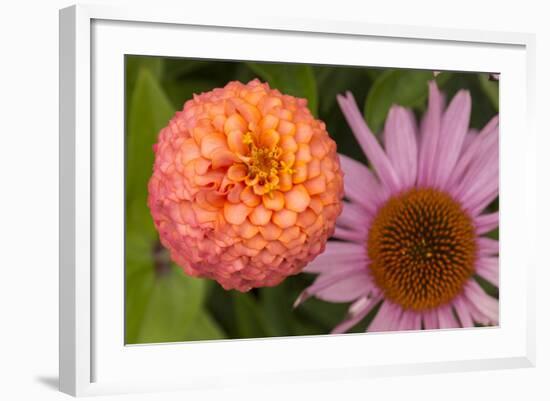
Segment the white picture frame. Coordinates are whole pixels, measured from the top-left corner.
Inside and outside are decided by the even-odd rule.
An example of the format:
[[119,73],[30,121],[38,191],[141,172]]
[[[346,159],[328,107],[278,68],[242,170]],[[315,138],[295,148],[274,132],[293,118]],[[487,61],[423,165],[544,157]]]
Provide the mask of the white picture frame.
[[[295,380],[319,380],[535,366],[534,313],[534,258],[529,250],[534,245],[535,135],[531,126],[534,109],[534,35],[529,34],[370,24],[362,21],[328,21],[256,16],[186,13],[181,10],[81,5],[60,10],[60,390],[73,395],[84,395],[207,388],[246,385],[246,381],[286,383]],[[482,330],[443,330],[419,333],[387,333],[147,345],[126,347],[123,341],[123,262],[122,256],[123,201],[123,71],[121,67],[124,54],[134,54],[365,65],[364,52],[349,49],[371,50],[371,66],[496,72],[501,74],[501,326]],[[258,38],[271,46],[271,53],[254,45]],[[251,357],[253,369],[242,360],[243,351]],[[176,46],[181,37],[190,39],[185,46]],[[514,169],[508,167],[512,150],[514,154]],[[232,40],[218,44],[219,34]],[[524,132],[521,142],[511,133]],[[295,356],[290,365],[282,354]],[[320,46],[333,52],[314,52]],[[376,352],[390,347],[395,353]],[[414,52],[426,57],[406,57]],[[212,358],[221,361],[212,368]],[[397,50],[384,52],[382,48]]]

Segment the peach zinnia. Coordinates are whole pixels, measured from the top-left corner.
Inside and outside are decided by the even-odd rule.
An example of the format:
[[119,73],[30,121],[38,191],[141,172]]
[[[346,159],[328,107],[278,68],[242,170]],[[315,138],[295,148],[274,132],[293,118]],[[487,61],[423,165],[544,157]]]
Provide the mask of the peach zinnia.
[[235,81],[189,100],[160,133],[154,149],[156,156],[153,174],[149,183],[149,206],[162,243],[171,252],[171,257],[188,275],[215,279],[226,289],[249,290],[255,287],[276,285],[289,275],[297,274],[323,250],[328,237],[333,234],[336,219],[342,210],[343,180],[334,142],[328,135],[324,123],[314,118],[308,109],[306,100],[283,94],[257,79],[245,84]]

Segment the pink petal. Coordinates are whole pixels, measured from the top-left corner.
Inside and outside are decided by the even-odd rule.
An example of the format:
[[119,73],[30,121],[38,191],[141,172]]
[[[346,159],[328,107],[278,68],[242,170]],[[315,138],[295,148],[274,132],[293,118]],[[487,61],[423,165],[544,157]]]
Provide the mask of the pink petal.
[[367,329],[368,332],[389,331],[397,329],[403,309],[399,306],[387,300],[385,300],[382,304],[376,315],[373,320],[369,325]]
[[457,195],[466,211],[470,211],[471,215],[476,216],[480,213],[498,196],[499,186],[499,165],[498,154],[496,155],[488,155],[485,165],[481,172],[477,174],[476,178],[471,180],[471,185],[463,192]]
[[440,188],[444,187],[452,172],[459,157],[468,128],[470,116],[471,104],[471,100],[469,92],[462,90],[455,95],[443,116],[440,135],[437,148],[437,152],[434,165],[435,173],[434,186]]
[[421,313],[416,312],[408,310],[404,310],[401,317],[397,330],[421,330],[421,317],[422,317]]
[[356,204],[348,202],[344,202],[342,211],[341,215],[337,219],[336,224],[344,228],[350,228],[354,230],[363,234],[364,241],[366,239],[367,235],[371,222],[371,216],[368,217],[364,209]]
[[500,116],[496,115],[494,117],[490,119],[480,132],[480,135],[490,135],[491,132],[496,129],[498,130],[499,124],[499,117]]
[[335,256],[339,255],[350,256],[350,255],[357,256],[366,256],[365,246],[348,242],[329,241],[324,252],[320,256],[324,255],[327,256]]
[[479,259],[476,264],[476,273],[494,285],[498,287],[499,285],[499,258],[491,258],[485,257]]
[[429,93],[428,108],[421,125],[420,147],[419,151],[418,170],[417,184],[420,186],[429,186],[433,184],[434,180],[434,167],[441,126],[442,111],[444,106],[444,100],[442,95],[437,86],[436,81],[429,81]]
[[485,293],[481,287],[471,278],[464,287],[464,295],[470,308],[470,312],[475,321],[484,324],[498,324],[499,310],[498,300]]
[[345,332],[358,323],[367,315],[378,302],[380,299],[380,297],[375,297],[369,298],[365,297],[361,297],[360,299],[353,303],[350,307],[348,311],[348,316],[332,330],[332,334],[337,334]]
[[479,134],[478,130],[474,129],[469,129],[469,130],[466,135],[463,144],[462,151],[461,153],[463,154],[467,151],[474,140]]
[[493,256],[499,254],[499,241],[489,238],[482,237],[477,239],[478,253],[479,256]]
[[387,197],[386,191],[375,176],[366,166],[359,162],[344,155],[339,154],[341,166],[344,173],[344,189],[346,197],[355,202],[360,204],[370,215],[374,215],[380,202]]
[[470,312],[466,302],[464,300],[462,295],[456,298],[453,302],[454,308],[458,316],[461,323],[462,327],[474,327],[474,323],[470,314]]
[[480,133],[480,138],[472,146],[476,151],[461,177],[457,177],[457,180],[449,189],[452,195],[456,197],[472,215],[476,216],[480,212],[495,198],[498,193],[499,173],[499,162],[498,131],[494,130],[483,136]]
[[337,99],[346,119],[363,151],[375,169],[377,174],[380,179],[392,192],[400,189],[400,181],[398,176],[386,154],[377,140],[366,124],[359,110],[351,92],[348,92],[346,97],[338,95]]
[[499,226],[499,211],[491,213],[479,215],[474,219],[474,223],[476,227],[476,233],[479,235],[492,231]]
[[328,275],[331,274],[339,274],[345,272],[351,274],[355,271],[365,270],[369,263],[363,251],[362,255],[353,254],[345,255],[347,254],[333,255],[320,255],[317,257],[306,266],[303,271],[307,273],[316,273]]
[[463,154],[456,167],[452,177],[449,181],[448,189],[455,197],[463,202],[469,202],[469,211],[473,211],[482,210],[495,196],[494,194],[498,193],[498,118],[494,117],[485,127],[465,154]]
[[360,244],[365,244],[366,240],[366,233],[359,228],[344,228],[336,225],[335,231],[332,237],[341,240],[349,241]]
[[320,275],[313,284],[305,290],[309,294],[313,295],[318,298],[330,302],[349,302],[354,300],[369,293],[373,285],[366,269],[361,270],[357,270],[350,274],[346,273],[339,275]]
[[459,183],[462,179],[468,167],[474,159],[484,158],[487,147],[486,143],[488,139],[490,140],[492,135],[496,134],[498,137],[498,116],[494,116],[477,135],[471,134],[472,130],[467,134],[461,155],[454,169],[448,182],[447,189]]
[[444,305],[437,308],[437,314],[440,328],[456,328],[460,327],[453,314],[453,311],[451,305]]
[[294,307],[296,307],[312,296],[330,302],[349,302],[373,292],[373,285],[366,269],[353,269],[353,271],[342,269],[340,272],[332,274],[323,274],[319,275],[315,282],[304,290],[295,301]]
[[470,301],[466,301],[467,307],[471,316],[471,318],[474,322],[485,325],[489,325],[493,324],[489,318],[484,314],[479,311]]
[[491,181],[497,185],[491,188],[487,187],[484,192],[479,194],[474,204],[472,201],[472,205],[465,205],[467,210],[473,215],[477,215],[485,210],[490,203],[496,199],[499,193],[498,182],[498,175]]
[[437,312],[434,308],[430,310],[426,311],[423,313],[423,317],[424,327],[426,330],[437,329],[439,328],[439,325]]
[[368,263],[366,254],[365,245],[346,242],[329,241],[324,252],[319,255],[307,265],[304,271],[311,273],[322,273],[339,272],[345,270],[356,270],[365,269]]
[[417,129],[414,117],[411,111],[399,106],[392,106],[389,111],[385,126],[385,147],[389,158],[394,168],[400,179],[403,188],[411,187],[416,183],[417,169],[417,160],[418,156],[416,134]]

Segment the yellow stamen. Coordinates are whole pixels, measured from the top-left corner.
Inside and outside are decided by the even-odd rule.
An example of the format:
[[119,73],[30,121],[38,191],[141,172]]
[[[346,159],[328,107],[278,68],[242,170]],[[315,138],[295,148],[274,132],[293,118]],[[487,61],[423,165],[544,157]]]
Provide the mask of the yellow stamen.
[[253,145],[254,143],[253,139],[252,134],[251,132],[247,132],[243,137],[243,143],[246,145]]
[[256,146],[252,132],[247,132],[243,137],[243,143],[249,147],[250,151],[248,156],[239,158],[248,166],[248,174],[245,180],[245,184],[249,186],[253,186],[257,184],[261,185],[270,197],[273,192],[279,188],[279,173],[288,173],[292,174],[294,172],[287,163],[279,160],[282,154],[282,149],[276,145],[271,148]]
[[295,173],[295,169],[293,169],[291,168],[291,164],[287,164],[284,160],[280,162],[281,166],[281,172],[284,173],[289,174],[291,175]]

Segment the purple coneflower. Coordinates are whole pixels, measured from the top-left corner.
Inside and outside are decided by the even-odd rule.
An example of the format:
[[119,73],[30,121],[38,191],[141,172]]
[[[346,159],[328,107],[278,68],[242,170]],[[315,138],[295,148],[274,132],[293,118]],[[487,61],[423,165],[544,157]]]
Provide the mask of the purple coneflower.
[[475,324],[497,325],[499,313],[498,300],[487,294],[474,278],[476,274],[498,287],[498,241],[483,236],[498,227],[498,212],[488,213],[485,208],[498,196],[498,117],[494,117],[479,133],[468,129],[471,105],[469,92],[460,90],[447,107],[434,81],[429,83],[428,108],[418,128],[412,111],[399,106],[393,106],[388,113],[383,135],[384,148],[377,140],[366,124],[351,93],[338,97],[339,104],[357,140],[370,163],[370,168],[344,155],[339,155],[345,175],[345,201],[343,213],[338,219],[336,230],[325,251],[306,267],[305,271],[319,274],[314,283],[304,291],[296,301],[296,306],[311,296],[330,302],[352,302],[347,316],[332,332],[337,333],[345,332],[359,322],[377,305],[382,304],[367,330],[378,331],[471,327]]

